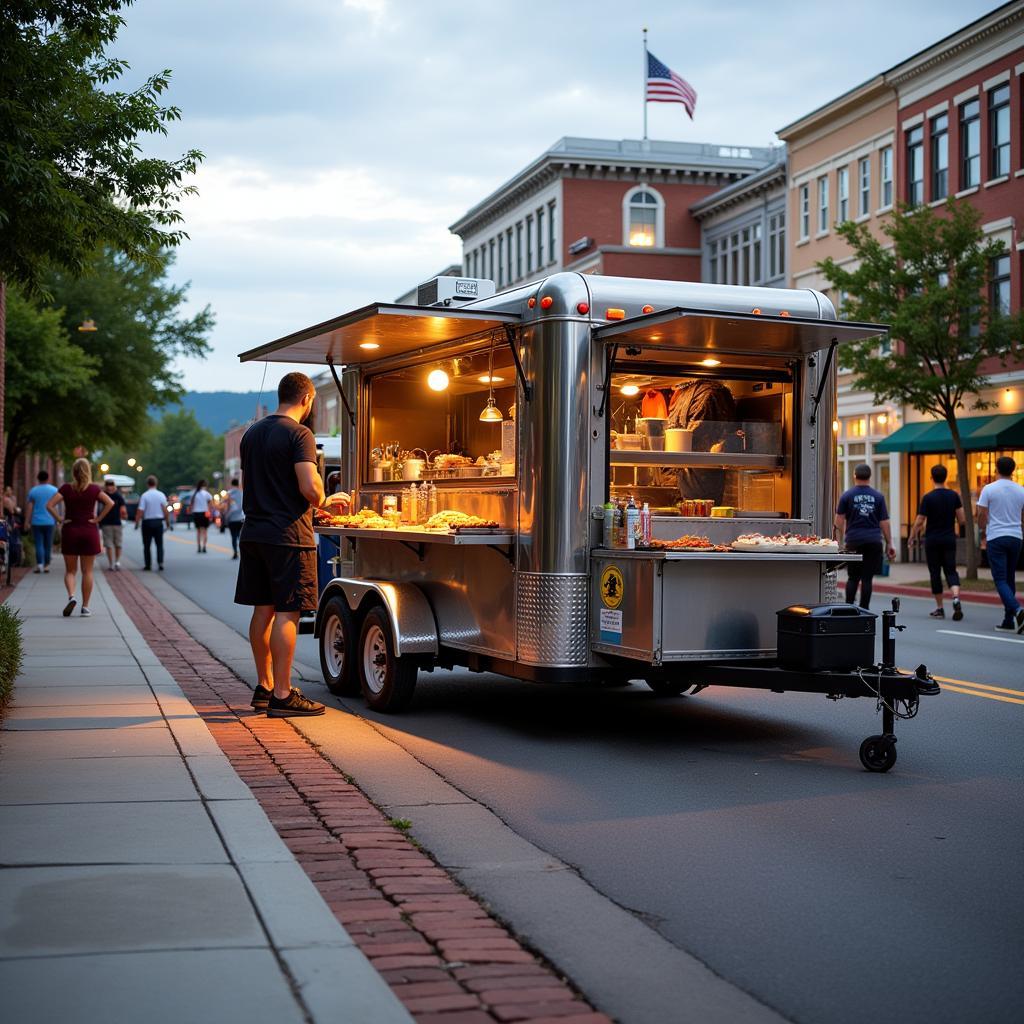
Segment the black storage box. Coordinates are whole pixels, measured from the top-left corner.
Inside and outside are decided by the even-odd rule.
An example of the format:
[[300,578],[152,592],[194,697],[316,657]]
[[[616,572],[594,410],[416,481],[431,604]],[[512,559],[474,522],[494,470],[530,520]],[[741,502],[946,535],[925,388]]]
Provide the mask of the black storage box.
[[778,612],[777,643],[779,664],[785,668],[805,671],[834,670],[846,670],[870,667],[875,663],[876,614],[849,604],[828,604],[814,606],[792,606]]

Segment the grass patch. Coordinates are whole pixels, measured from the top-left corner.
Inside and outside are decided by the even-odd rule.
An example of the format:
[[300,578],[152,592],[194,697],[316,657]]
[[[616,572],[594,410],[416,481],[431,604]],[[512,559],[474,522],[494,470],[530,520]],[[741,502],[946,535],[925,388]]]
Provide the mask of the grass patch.
[[403,832],[408,832],[412,827],[412,823],[409,819],[401,818],[389,818],[389,824],[393,827]]
[[[961,591],[984,593],[996,593],[996,589],[993,581],[986,579],[969,580],[961,579]],[[929,580],[925,580],[904,584],[903,585],[925,589],[930,591],[931,584]],[[945,588],[947,593],[949,588]]]
[[6,605],[0,605],[0,707],[6,704],[13,690],[14,681],[21,668],[23,653],[21,633],[21,618],[15,610]]

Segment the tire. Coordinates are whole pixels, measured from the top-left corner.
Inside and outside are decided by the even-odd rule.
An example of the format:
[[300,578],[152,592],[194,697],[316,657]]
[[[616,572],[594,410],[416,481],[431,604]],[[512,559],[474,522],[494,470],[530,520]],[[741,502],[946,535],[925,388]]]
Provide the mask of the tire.
[[861,763],[867,771],[879,773],[887,772],[896,764],[897,756],[895,739],[891,736],[875,735],[865,739],[861,745],[859,753]]
[[369,611],[362,625],[358,649],[358,672],[363,695],[367,705],[373,710],[384,713],[396,713],[405,709],[411,702],[415,688],[418,666],[412,658],[396,656],[391,621],[383,608],[375,607]]
[[323,609],[321,634],[318,641],[321,668],[325,684],[331,693],[338,696],[358,696],[361,691],[358,672],[356,667],[358,659],[357,650],[358,637],[352,613],[344,596],[334,596],[327,601]]
[[683,695],[687,691],[696,688],[690,680],[683,678],[648,678],[643,681],[658,697],[671,697]]

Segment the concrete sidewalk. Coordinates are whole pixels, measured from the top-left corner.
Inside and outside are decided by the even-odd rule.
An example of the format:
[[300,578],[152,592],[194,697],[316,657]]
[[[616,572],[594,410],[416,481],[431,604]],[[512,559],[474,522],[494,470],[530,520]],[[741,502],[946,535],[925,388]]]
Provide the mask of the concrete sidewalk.
[[61,618],[64,595],[60,573],[26,576],[8,602],[22,612],[27,657],[0,735],[0,988],[4,1019],[42,1024],[129,1024],[137,1021],[200,1024],[352,1021],[369,1024],[408,1024],[411,1018],[332,914],[185,696],[134,627],[98,571],[91,618]]

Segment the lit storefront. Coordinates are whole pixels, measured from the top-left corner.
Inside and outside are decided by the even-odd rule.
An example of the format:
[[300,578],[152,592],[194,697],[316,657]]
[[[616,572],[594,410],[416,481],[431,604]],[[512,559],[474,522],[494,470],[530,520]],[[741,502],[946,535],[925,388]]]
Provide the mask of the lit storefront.
[[899,495],[899,468],[897,460],[895,465],[889,451],[880,447],[881,443],[900,427],[900,413],[892,408],[881,408],[854,415],[841,415],[836,422],[837,437],[838,481],[840,492],[855,485],[854,475],[855,467],[865,462],[872,470],[871,484],[885,496],[887,503],[891,504]]

